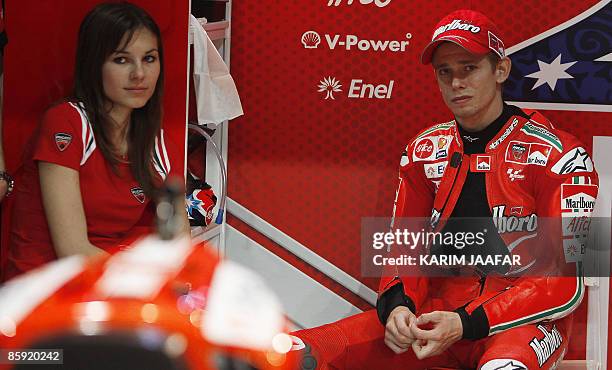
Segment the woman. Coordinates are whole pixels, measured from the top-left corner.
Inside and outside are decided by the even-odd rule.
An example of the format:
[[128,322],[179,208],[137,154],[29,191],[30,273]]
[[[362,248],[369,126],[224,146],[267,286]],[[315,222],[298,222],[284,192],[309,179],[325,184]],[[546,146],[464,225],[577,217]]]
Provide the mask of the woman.
[[163,82],[163,52],[159,28],[145,11],[129,3],[98,4],[85,18],[80,26],[77,49],[73,96],[65,102],[51,108],[45,115],[41,126],[33,141],[24,166],[24,178],[15,199],[16,212],[11,230],[8,277],[24,272],[56,258],[75,254],[98,255],[118,245],[127,238],[143,215],[144,210],[170,169],[161,123],[161,105]]

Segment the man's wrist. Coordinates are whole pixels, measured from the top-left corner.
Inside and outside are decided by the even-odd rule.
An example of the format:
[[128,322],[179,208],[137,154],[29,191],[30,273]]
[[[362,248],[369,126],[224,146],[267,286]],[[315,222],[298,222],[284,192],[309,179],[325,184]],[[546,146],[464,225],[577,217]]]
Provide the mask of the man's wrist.
[[476,340],[487,337],[489,333],[489,324],[486,315],[482,306],[479,306],[470,314],[465,310],[464,306],[453,311],[458,314],[461,321],[462,329],[462,339]]
[[384,326],[392,311],[399,306],[404,306],[410,309],[414,315],[416,307],[414,303],[409,297],[404,294],[403,285],[401,282],[386,290],[380,297],[377,302],[377,313],[380,321]]

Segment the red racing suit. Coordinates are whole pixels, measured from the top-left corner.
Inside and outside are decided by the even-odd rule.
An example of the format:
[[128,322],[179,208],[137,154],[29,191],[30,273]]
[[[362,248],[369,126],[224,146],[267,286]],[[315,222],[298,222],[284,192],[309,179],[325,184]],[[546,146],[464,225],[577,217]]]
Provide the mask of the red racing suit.
[[[523,270],[538,267],[538,254],[533,252],[545,248],[544,254],[558,267],[575,270],[555,274],[535,273],[519,276],[511,272],[505,275],[489,276],[466,276],[450,278],[413,276],[400,276],[392,271],[381,279],[378,309],[380,320],[384,323],[392,309],[400,305],[408,306],[413,312],[422,313],[434,310],[456,311],[461,317],[464,329],[464,339],[479,339],[513,328],[537,322],[559,319],[570,314],[581,302],[585,289],[580,271],[584,239],[577,238],[576,221],[588,228],[588,219],[593,209],[598,189],[598,178],[591,160],[581,143],[572,135],[557,129],[543,116],[535,111],[524,110],[525,116],[512,115],[493,139],[487,143],[485,154],[465,155],[456,121],[436,125],[421,131],[408,145],[402,159],[394,208],[394,219],[409,217],[430,217],[432,230],[441,230],[452,212],[468,172],[485,172],[486,196],[494,223],[510,254],[521,256]],[[555,232],[538,232],[537,221],[544,218],[560,221]]]
[[[583,252],[579,244],[584,242],[598,189],[598,179],[591,160],[582,145],[570,134],[556,129],[539,113],[505,106],[503,115],[490,126],[491,130],[482,154],[466,154],[468,144],[460,136],[461,130],[454,121],[427,128],[410,141],[401,160],[399,185],[394,206],[394,227],[399,230],[407,218],[426,218],[434,230],[443,230],[449,219],[454,219],[453,209],[474,208],[477,200],[492,222],[494,234],[505,254],[521,257],[521,266],[504,272],[469,270],[467,275],[444,277],[427,274],[400,274],[400,267],[390,266],[382,278],[377,308],[319,327],[293,332],[304,357],[302,368],[333,369],[422,369],[440,366],[482,369],[550,369],[557,365],[567,349],[572,323],[571,313],[580,303],[584,294],[583,278],[577,269]],[[458,312],[463,326],[463,338],[441,354],[419,360],[410,348],[402,354],[395,354],[384,343],[385,324],[391,311],[399,305],[407,306],[417,315],[438,310]],[[465,184],[468,195],[486,188],[486,198],[464,198],[458,202]],[[475,185],[473,172],[484,172],[481,185]]]

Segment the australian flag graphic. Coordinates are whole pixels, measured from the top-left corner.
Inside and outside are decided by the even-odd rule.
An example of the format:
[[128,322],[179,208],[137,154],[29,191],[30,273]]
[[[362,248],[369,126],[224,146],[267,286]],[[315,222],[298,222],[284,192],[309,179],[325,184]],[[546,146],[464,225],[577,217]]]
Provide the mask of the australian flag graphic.
[[512,61],[511,74],[504,86],[504,100],[525,108],[612,112],[612,0],[600,2],[576,17],[535,37],[508,48],[507,53]]

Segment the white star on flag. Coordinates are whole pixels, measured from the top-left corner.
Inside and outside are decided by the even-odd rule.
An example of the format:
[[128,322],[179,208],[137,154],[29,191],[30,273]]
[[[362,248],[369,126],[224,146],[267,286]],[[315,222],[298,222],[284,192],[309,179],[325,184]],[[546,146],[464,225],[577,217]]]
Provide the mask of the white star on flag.
[[561,63],[561,53],[549,64],[538,59],[538,63],[540,70],[525,76],[526,77],[538,79],[532,89],[533,90],[546,83],[554,92],[558,79],[572,79],[574,77],[565,71],[577,62]]

